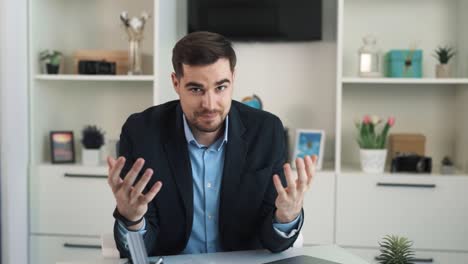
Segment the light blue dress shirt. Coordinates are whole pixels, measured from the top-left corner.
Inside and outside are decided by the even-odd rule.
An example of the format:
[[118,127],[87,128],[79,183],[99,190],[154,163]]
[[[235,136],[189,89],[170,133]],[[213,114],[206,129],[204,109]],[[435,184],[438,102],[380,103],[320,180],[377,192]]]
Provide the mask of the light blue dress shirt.
[[[220,190],[224,165],[224,160],[225,146],[228,140],[228,128],[229,120],[226,116],[224,135],[209,146],[205,146],[198,143],[194,137],[186,120],[185,116],[183,116],[184,128],[185,135],[188,145],[188,150],[191,163],[193,182],[193,202],[194,212],[192,229],[187,246],[182,253],[209,253],[222,251],[219,238],[218,226],[219,222],[218,215],[220,199]],[[277,223],[272,219],[275,230],[283,237],[288,238],[294,236],[302,222],[302,215],[299,215],[296,219],[289,223],[283,224]],[[123,244],[125,248],[128,248],[126,234],[133,231],[127,230],[123,224],[119,222],[118,231],[119,241]],[[140,232],[143,236],[146,232],[146,221],[143,221],[143,227],[139,230],[134,232]]]

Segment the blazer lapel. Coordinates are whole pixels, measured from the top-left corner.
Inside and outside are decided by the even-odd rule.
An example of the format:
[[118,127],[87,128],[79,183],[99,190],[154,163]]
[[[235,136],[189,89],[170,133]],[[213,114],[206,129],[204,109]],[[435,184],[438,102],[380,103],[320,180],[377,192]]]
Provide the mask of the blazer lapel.
[[191,231],[193,220],[193,183],[192,172],[188,150],[187,143],[184,132],[182,114],[180,103],[176,109],[176,115],[174,119],[175,121],[175,126],[172,126],[173,130],[169,135],[169,139],[164,146],[166,151],[174,180],[178,189],[179,194],[182,198],[185,209],[186,219],[186,241],[188,241]]
[[220,196],[220,212],[219,229],[221,234],[224,234],[223,230],[227,220],[232,213],[232,211],[236,206],[237,197],[240,187],[241,174],[244,167],[247,149],[247,144],[242,136],[245,131],[245,128],[238,112],[238,111],[233,103],[229,115],[228,139],[226,147],[222,182]]

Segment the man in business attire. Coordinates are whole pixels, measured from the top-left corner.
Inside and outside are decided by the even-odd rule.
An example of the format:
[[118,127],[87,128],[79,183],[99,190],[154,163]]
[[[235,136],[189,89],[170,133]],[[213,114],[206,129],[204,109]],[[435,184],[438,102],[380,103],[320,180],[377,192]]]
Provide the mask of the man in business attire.
[[108,181],[116,200],[114,234],[117,246],[123,258],[129,256],[126,234],[130,232],[140,232],[144,237],[144,241],[149,255],[166,255],[255,249],[266,248],[273,252],[279,252],[291,247],[298,235],[304,219],[302,208],[304,194],[308,190],[315,171],[316,156],[296,160],[298,178],[293,177],[290,165],[285,163],[286,149],[282,122],[273,114],[255,109],[232,100],[236,56],[230,42],[221,35],[208,32],[195,32],[183,37],[174,47],[172,60],[174,71],[171,76],[174,88],[181,99],[156,106],[130,116],[123,126],[120,138],[120,156],[117,160],[108,157],[109,174]]

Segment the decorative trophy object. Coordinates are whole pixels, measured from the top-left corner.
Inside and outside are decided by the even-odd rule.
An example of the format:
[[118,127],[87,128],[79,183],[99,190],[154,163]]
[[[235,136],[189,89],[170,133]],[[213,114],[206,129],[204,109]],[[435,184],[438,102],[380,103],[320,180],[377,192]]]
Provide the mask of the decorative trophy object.
[[363,46],[359,50],[359,77],[381,77],[382,75],[380,68],[380,60],[379,51],[376,45],[377,40],[373,35],[368,35],[363,38]]
[[128,11],[121,12],[120,18],[123,24],[128,35],[130,44],[129,49],[129,68],[128,75],[135,75],[142,74],[140,44],[143,38],[143,34],[144,28],[146,22],[150,17],[149,13],[143,12],[140,17],[136,17],[128,18]]

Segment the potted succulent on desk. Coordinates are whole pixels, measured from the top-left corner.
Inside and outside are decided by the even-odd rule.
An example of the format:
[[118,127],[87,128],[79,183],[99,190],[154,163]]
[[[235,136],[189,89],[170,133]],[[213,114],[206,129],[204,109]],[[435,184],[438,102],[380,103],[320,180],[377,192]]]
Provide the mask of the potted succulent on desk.
[[385,264],[413,264],[414,258],[414,253],[412,249],[412,242],[408,240],[408,239],[404,237],[400,237],[392,235],[392,236],[386,235],[381,243],[379,243],[380,249],[380,255],[376,259],[378,263]]
[[439,61],[439,63],[436,67],[436,77],[439,78],[448,78],[452,75],[451,74],[450,68],[448,64],[451,58],[455,56],[455,52],[452,47],[447,46],[443,47],[438,47],[435,51],[434,57]]
[[382,130],[378,133],[377,129],[382,122],[381,118],[377,116],[371,116],[367,115],[360,121],[356,122],[356,127],[358,131],[358,136],[357,141],[360,148],[360,157],[362,170],[367,173],[381,173],[384,171],[386,158],[387,154],[386,143],[389,130],[395,124],[395,117],[389,117]]
[[104,146],[104,134],[97,126],[93,126],[89,125],[84,128],[82,132],[82,143],[84,147],[82,150],[82,165],[98,166],[100,163],[100,151],[103,144]]
[[48,74],[58,74],[60,70],[61,60],[62,62],[62,57],[63,57],[61,52],[53,50],[45,50],[40,53],[40,60],[42,64],[43,62],[43,67],[45,68],[44,72]]

